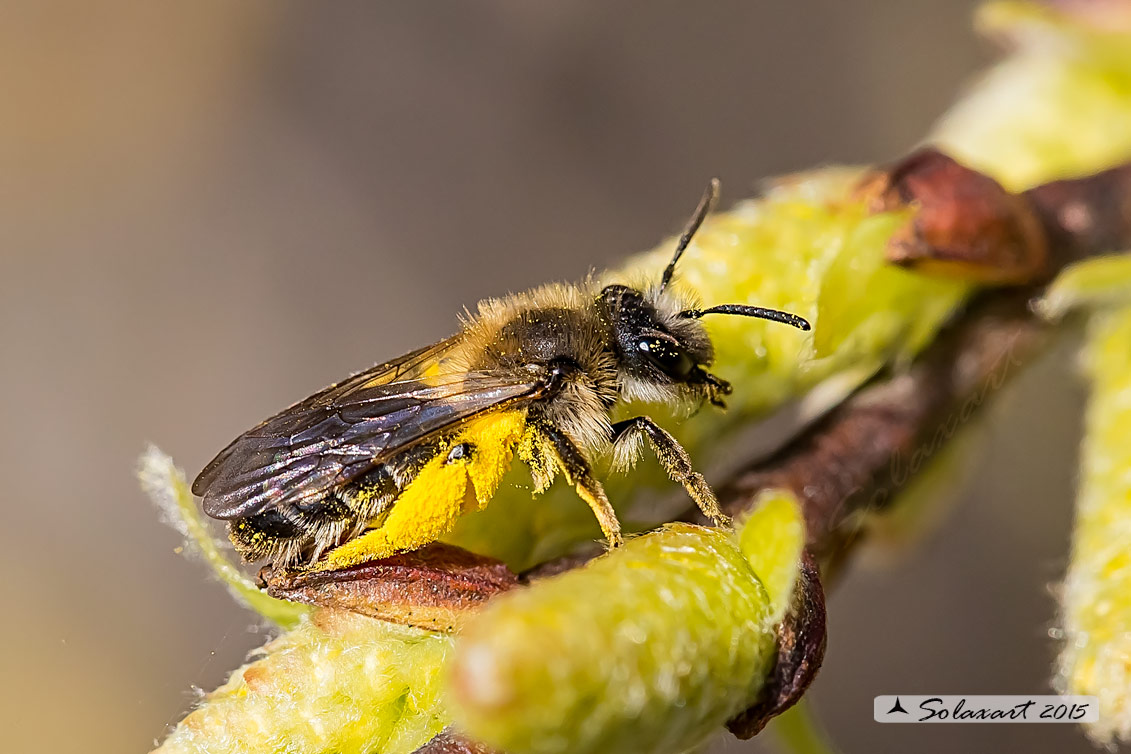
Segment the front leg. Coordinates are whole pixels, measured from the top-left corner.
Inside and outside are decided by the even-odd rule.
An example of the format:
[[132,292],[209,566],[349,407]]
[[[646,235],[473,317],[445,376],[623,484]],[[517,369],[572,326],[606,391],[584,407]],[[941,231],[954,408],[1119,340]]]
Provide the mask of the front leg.
[[535,429],[541,440],[552,449],[560,467],[567,479],[575,488],[578,494],[590,507],[595,516],[610,547],[617,547],[623,543],[620,524],[601,484],[593,475],[589,464],[575,443],[565,434],[549,423],[540,422],[535,425]]
[[691,498],[708,518],[719,525],[730,525],[730,519],[721,511],[716,497],[703,476],[695,470],[688,454],[673,436],[647,417],[641,416],[613,424],[613,451],[615,455],[631,455],[643,438],[647,438],[661,465],[670,478],[684,487]]

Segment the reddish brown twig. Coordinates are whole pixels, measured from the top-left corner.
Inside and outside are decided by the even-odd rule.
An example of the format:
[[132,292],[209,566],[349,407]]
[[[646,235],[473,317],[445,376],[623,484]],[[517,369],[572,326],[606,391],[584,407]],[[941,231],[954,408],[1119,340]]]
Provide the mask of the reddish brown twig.
[[471,740],[451,730],[445,730],[439,734],[422,747],[416,750],[415,754],[495,754],[495,751],[482,744]]
[[763,687],[757,702],[727,723],[728,729],[739,738],[748,739],[760,732],[768,722],[796,703],[808,688],[823,661],[827,635],[825,601],[819,567],[811,554],[805,553],[794,594],[793,604],[778,629],[778,654],[774,668]]
[[958,430],[996,389],[1000,388],[1046,339],[1046,329],[1028,314],[1025,295],[996,293],[970,308],[969,312],[921,356],[906,372],[874,382],[856,393],[773,455],[742,472],[718,490],[725,511],[740,516],[763,489],[780,488],[790,489],[800,500],[807,523],[809,548],[826,564],[856,538],[856,528],[846,528],[846,522],[861,511],[883,509],[895,495]]
[[[764,488],[789,488],[799,497],[805,510],[810,548],[824,561],[843,549],[854,535],[845,531],[844,522],[863,510],[882,508],[997,388],[1001,387],[1047,340],[1047,328],[1030,313],[1027,302],[1037,289],[1032,286],[1015,290],[987,290],[903,373],[882,377],[856,393],[769,458],[751,465],[719,490],[726,512],[739,516]],[[928,239],[942,246],[940,254],[950,261],[992,259],[993,254],[981,248],[975,222],[950,223],[957,210],[934,207],[930,203],[954,201],[1001,202],[1002,206],[969,210],[983,223],[981,233],[1013,245],[1026,235],[987,226],[995,218],[1015,228],[1042,229],[1031,242],[1047,250],[1048,263],[1029,267],[1035,282],[1042,282],[1072,261],[1131,248],[1131,164],[1090,176],[1047,184],[1019,195],[1009,195],[987,184],[985,178],[930,149],[910,157],[870,184],[884,186],[889,198],[882,205],[889,210],[891,193],[919,207],[922,215],[944,219],[937,223],[912,223],[913,244],[924,254],[931,248]],[[1044,253],[1013,249],[1010,260],[1046,258]],[[931,186],[931,180],[969,184],[944,188]],[[949,237],[941,233],[947,226],[955,230]]]

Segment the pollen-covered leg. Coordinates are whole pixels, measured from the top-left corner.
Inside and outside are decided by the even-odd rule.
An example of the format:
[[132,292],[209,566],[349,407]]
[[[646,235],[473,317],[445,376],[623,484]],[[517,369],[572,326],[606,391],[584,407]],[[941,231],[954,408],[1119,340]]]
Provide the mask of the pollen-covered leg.
[[513,458],[514,449],[525,428],[525,413],[515,411],[491,414],[471,421],[454,437],[441,445],[438,454],[423,466],[412,481],[392,504],[387,515],[380,525],[329,552],[325,559],[315,564],[314,570],[333,570],[415,549],[431,543],[449,532],[461,515],[483,508],[494,495]]
[[610,547],[616,547],[623,543],[620,524],[601,484],[592,474],[588,463],[578,448],[568,436],[548,424],[542,424],[537,427],[537,431],[543,441],[552,448],[557,458],[558,464],[568,480],[575,488],[579,496],[589,505],[595,516]]
[[682,485],[692,499],[706,516],[718,525],[730,525],[730,519],[721,511],[717,499],[703,476],[695,470],[688,454],[673,436],[653,422],[650,418],[642,416],[613,424],[613,455],[624,459],[635,453],[643,438],[647,438],[661,465],[672,480]]
[[463,511],[468,490],[468,465],[470,458],[457,453],[454,459],[446,450],[427,463],[395,502],[387,516],[380,526],[365,533],[330,551],[324,559],[314,564],[312,570],[331,570],[344,568],[372,560],[384,558],[431,543],[450,530]]

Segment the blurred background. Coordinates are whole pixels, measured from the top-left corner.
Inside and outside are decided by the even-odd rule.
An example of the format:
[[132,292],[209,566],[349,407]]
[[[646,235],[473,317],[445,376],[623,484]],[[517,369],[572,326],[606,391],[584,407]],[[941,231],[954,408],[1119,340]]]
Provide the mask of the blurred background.
[[[992,52],[970,30],[971,1],[909,0],[898,3],[608,3],[592,0],[310,4],[286,1],[161,3],[7,2],[0,14],[0,345],[0,457],[5,543],[0,552],[0,749],[7,752],[144,752],[191,706],[196,688],[212,689],[264,638],[263,629],[195,564],[175,554],[180,541],[139,493],[132,471],[145,442],[157,442],[192,475],[238,432],[329,381],[452,332],[457,312],[486,296],[582,275],[677,231],[710,175],[723,178],[724,204],[752,194],[760,178],[826,163],[890,160],[912,147]],[[1049,586],[1060,577],[1066,557],[1081,397],[1068,347],[1028,372],[994,407],[945,521],[913,547],[872,553],[856,562],[832,597],[827,664],[808,699],[843,752],[1092,751],[1071,726],[880,726],[871,721],[872,696],[883,693],[1046,693],[1054,647],[1047,634],[1056,613]],[[768,751],[768,738],[745,744],[720,737],[719,752]]]

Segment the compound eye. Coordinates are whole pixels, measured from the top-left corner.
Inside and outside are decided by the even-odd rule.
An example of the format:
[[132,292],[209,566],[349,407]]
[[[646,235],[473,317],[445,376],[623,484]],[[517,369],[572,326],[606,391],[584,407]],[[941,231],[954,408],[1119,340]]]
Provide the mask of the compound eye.
[[647,357],[666,374],[677,380],[684,380],[689,376],[695,365],[694,361],[685,351],[669,341],[657,338],[645,338],[637,342],[637,349]]

